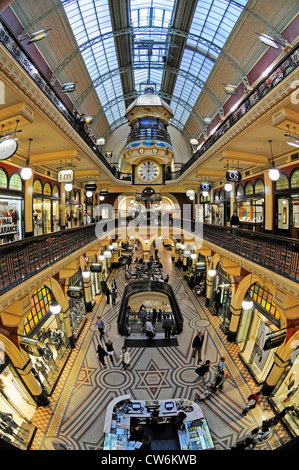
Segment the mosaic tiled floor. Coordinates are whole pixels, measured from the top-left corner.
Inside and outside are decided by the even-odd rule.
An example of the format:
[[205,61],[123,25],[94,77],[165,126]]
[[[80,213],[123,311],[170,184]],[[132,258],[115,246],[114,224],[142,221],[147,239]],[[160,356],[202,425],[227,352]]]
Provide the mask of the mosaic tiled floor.
[[[205,305],[204,298],[198,298],[191,292],[180,271],[172,265],[170,252],[163,248],[158,251],[163,265],[163,272],[170,275],[170,282],[180,306],[184,319],[184,330],[178,337],[178,346],[151,348],[149,355],[143,347],[130,350],[132,370],[125,372],[121,370],[119,356],[125,338],[118,336],[116,323],[121,296],[126,284],[123,269],[112,272],[117,279],[119,296],[116,306],[106,305],[106,300],[98,295],[93,311],[88,316],[87,322],[50,399],[50,406],[38,409],[32,422],[38,427],[31,450],[53,450],[52,440],[67,444],[74,450],[101,450],[103,443],[103,430],[106,408],[109,402],[119,395],[128,394],[135,400],[179,398],[195,400],[203,390],[203,385],[194,383],[196,365],[195,360],[191,358],[191,346],[195,333],[202,327],[205,331],[205,339],[202,359],[211,361],[209,381],[213,377],[216,365],[221,356],[225,357],[230,376],[224,386],[224,390],[201,402],[201,407],[210,427],[216,450],[230,449],[235,443],[246,436],[266,418],[272,416],[273,412],[266,398],[262,397],[257,406],[244,417],[241,413],[245,406],[248,395],[259,390],[252,377],[238,355],[238,345],[227,342],[225,336],[219,326],[219,318],[211,315]],[[99,339],[94,327],[95,319],[100,312],[106,325],[106,336],[112,340],[115,348],[114,366],[107,362],[108,367],[104,370],[98,361],[96,350]],[[269,440],[256,446],[255,450],[273,450],[290,439],[285,428],[280,424],[271,429]]]

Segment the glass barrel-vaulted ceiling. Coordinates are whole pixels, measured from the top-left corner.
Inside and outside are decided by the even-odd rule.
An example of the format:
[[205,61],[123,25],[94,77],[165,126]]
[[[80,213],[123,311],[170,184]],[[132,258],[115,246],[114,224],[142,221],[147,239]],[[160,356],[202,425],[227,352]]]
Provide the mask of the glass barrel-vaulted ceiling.
[[133,69],[134,87],[136,96],[142,93],[146,84],[153,85],[157,93],[164,97],[161,87],[164,72],[176,52],[177,45],[172,43],[171,38],[175,35],[185,35],[184,51],[177,71],[175,84],[171,97],[167,96],[174,115],[172,122],[177,128],[183,129],[215,63],[245,5],[248,0],[198,0],[188,33],[176,30],[172,27],[174,17],[176,0],[129,0],[130,28],[118,31],[113,31],[110,15],[109,0],[61,0],[80,51],[94,85],[111,130],[127,121],[124,117],[126,109],[121,77],[122,71],[119,67],[114,39],[115,35],[129,34],[131,39],[131,61]]

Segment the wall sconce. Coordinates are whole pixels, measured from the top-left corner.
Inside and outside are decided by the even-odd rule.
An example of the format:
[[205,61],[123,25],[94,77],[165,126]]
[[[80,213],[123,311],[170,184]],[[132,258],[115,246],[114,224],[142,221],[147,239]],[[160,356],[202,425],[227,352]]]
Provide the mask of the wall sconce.
[[279,170],[275,168],[275,165],[273,157],[272,145],[272,141],[270,139],[269,141],[270,147],[272,159],[271,162],[271,167],[269,170],[269,177],[272,181],[276,181],[279,179],[280,175],[280,174]]
[[28,180],[31,178],[32,174],[32,170],[29,166],[30,155],[30,151],[32,139],[29,139],[28,158],[27,156],[26,166],[21,170],[21,174],[20,174],[22,179],[24,180]]

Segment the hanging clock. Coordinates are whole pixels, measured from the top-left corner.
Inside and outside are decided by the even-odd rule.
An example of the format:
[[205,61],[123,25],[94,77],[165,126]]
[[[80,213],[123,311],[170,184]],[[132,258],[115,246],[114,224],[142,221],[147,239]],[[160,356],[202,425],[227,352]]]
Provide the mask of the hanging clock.
[[160,173],[160,167],[156,162],[148,160],[149,161],[144,161],[140,163],[137,169],[138,175],[143,181],[150,182],[155,181],[158,177]]

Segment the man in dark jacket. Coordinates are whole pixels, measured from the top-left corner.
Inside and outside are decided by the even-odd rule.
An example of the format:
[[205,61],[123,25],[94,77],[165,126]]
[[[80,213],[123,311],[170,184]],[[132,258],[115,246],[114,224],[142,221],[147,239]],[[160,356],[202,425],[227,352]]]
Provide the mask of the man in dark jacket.
[[169,314],[168,313],[166,317],[163,321],[162,327],[164,330],[165,336],[165,340],[170,340],[170,336],[173,325],[173,323],[171,319]]
[[197,382],[201,381],[205,382],[204,378],[208,372],[210,367],[210,361],[208,360],[206,360],[205,364],[202,365],[198,368],[195,371],[198,376],[198,378],[193,382]]
[[204,339],[204,333],[201,329],[195,337],[192,343],[193,352],[192,353],[192,358],[193,358],[197,357],[196,356],[197,353],[198,357],[197,363],[198,363],[202,361],[201,356],[201,352]]

